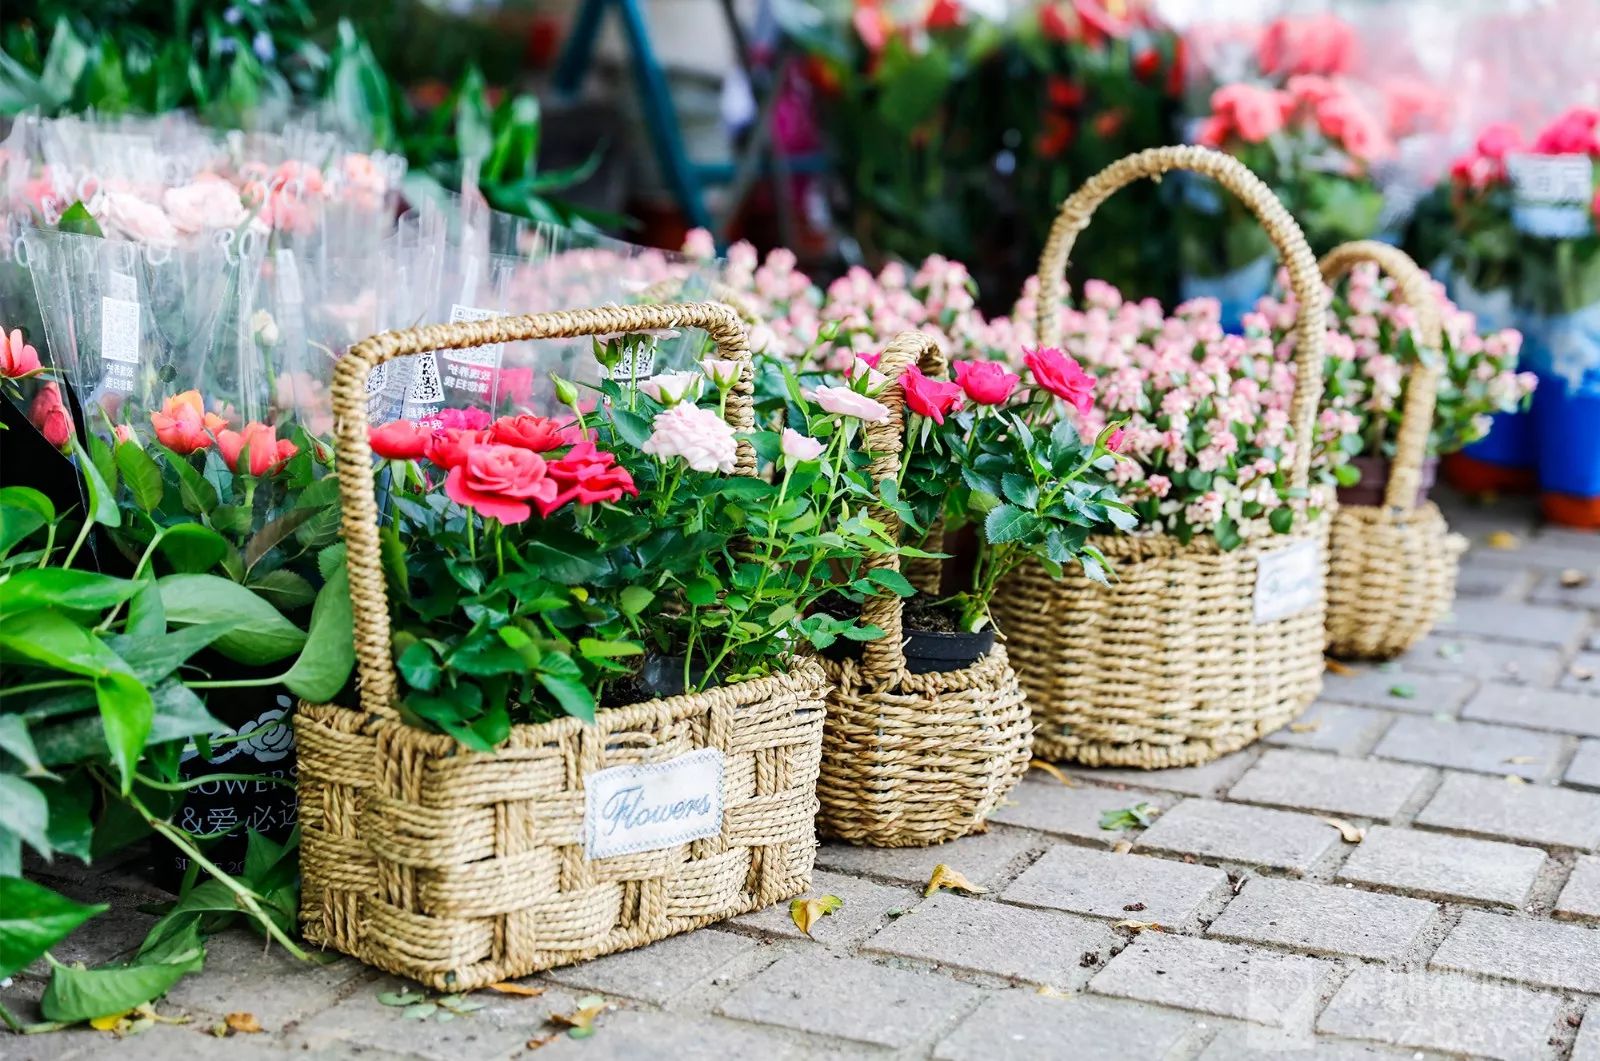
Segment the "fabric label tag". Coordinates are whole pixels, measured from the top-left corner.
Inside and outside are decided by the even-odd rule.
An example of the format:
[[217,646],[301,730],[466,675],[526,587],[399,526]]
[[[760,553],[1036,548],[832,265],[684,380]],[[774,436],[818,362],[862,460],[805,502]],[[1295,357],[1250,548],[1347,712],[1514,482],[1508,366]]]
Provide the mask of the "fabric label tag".
[[1322,591],[1323,577],[1320,549],[1317,541],[1303,541],[1291,546],[1263,553],[1258,559],[1256,582],[1253,601],[1253,619],[1256,624],[1264,624],[1294,616],[1315,607]]
[[1506,158],[1514,190],[1512,217],[1514,227],[1527,234],[1543,238],[1580,238],[1594,231],[1589,209],[1593,192],[1593,162],[1587,155],[1554,155],[1514,154]]
[[703,749],[660,763],[617,767],[590,773],[585,779],[585,851],[588,858],[598,859],[670,847],[719,834],[723,819],[723,755],[718,749]]

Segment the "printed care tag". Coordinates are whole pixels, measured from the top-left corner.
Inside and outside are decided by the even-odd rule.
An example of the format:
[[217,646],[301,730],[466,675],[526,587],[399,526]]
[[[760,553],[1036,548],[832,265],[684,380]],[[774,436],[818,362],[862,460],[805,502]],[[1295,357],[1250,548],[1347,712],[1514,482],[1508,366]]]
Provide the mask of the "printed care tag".
[[[490,398],[495,371],[498,367],[501,356],[502,344],[491,344],[483,346],[458,350],[441,351],[443,386],[447,389],[457,391],[486,401]],[[501,316],[498,311],[452,304],[450,323],[481,321]]]
[[656,351],[656,341],[654,337],[644,336],[634,336],[632,342],[625,345],[622,359],[611,370],[611,379],[620,382],[645,380],[653,376]]
[[719,833],[723,819],[722,779],[724,767],[723,754],[716,749],[702,749],[662,763],[617,767],[596,772],[586,776],[585,853],[592,860],[670,847]]
[[1254,599],[1253,621],[1259,625],[1297,615],[1314,607],[1319,599],[1323,577],[1320,548],[1316,541],[1303,541],[1289,547],[1264,553],[1259,557]]
[[1590,206],[1593,189],[1593,162],[1587,155],[1550,155],[1512,154],[1507,161],[1514,189],[1513,224],[1519,231],[1542,238],[1579,238],[1592,232]]

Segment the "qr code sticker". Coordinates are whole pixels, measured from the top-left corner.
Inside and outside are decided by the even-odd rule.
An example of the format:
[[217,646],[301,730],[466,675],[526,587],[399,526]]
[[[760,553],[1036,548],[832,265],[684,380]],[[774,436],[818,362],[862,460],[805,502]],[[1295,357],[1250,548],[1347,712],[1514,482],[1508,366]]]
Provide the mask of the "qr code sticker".
[[140,306],[139,302],[109,297],[102,297],[101,354],[103,359],[135,365],[139,363],[140,341]]

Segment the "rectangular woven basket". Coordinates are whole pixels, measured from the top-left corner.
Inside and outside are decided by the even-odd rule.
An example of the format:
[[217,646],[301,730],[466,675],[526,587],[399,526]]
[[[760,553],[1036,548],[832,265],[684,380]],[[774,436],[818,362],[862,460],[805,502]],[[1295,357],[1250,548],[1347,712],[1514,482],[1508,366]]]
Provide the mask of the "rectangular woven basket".
[[[472,753],[450,738],[406,725],[397,714],[386,588],[381,570],[365,399],[370,368],[396,356],[522,340],[701,327],[718,343],[720,356],[745,365],[727,412],[737,430],[750,428],[748,348],[743,328],[728,307],[710,303],[619,307],[433,326],[375,336],[353,347],[337,365],[333,389],[344,534],[349,562],[361,709],[301,703],[297,713],[302,882],[301,917],[306,938],[442,991],[462,991],[638,946],[796,896],[811,886],[826,680],[816,662],[796,659],[787,671],[688,694],[600,711],[592,724],[573,717],[516,727],[496,753]],[[714,835],[615,857],[589,858],[585,842],[586,778],[610,767],[662,764],[708,748],[721,754],[721,827]],[[743,442],[737,470],[752,475],[756,459]]]

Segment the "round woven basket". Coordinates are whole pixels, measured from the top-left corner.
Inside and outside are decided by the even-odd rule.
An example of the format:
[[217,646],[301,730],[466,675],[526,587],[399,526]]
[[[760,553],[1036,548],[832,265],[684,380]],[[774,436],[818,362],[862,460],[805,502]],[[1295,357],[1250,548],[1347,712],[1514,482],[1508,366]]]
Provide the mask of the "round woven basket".
[[[573,717],[516,727],[493,755],[468,751],[450,738],[405,725],[394,706],[396,690],[364,388],[372,367],[397,356],[509,342],[671,328],[702,328],[716,341],[721,356],[745,366],[728,404],[728,421],[741,432],[751,427],[749,352],[743,328],[730,309],[718,304],[667,304],[536,314],[383,333],[356,344],[337,366],[332,392],[361,708],[301,703],[296,714],[302,886],[300,919],[307,939],[443,991],[462,991],[630,948],[793,897],[809,889],[815,847],[816,779],[821,750],[824,677],[816,663],[799,659],[788,671],[665,699],[600,710],[592,724]],[[722,819],[717,835],[593,860],[585,853],[586,779],[598,770],[661,764],[708,749],[720,752]],[[754,475],[756,457],[741,439],[736,471]]]
[[1398,299],[1416,312],[1420,359],[1409,374],[1406,397],[1382,505],[1341,504],[1332,518],[1328,591],[1327,648],[1334,656],[1385,660],[1401,654],[1424,638],[1451,607],[1464,538],[1451,533],[1439,507],[1429,500],[1418,504],[1419,482],[1434,413],[1442,343],[1439,306],[1426,273],[1410,257],[1394,247],[1372,241],[1358,241],[1334,248],[1319,263],[1324,279],[1330,286],[1357,263],[1374,262],[1396,281]]
[[[1186,544],[1160,532],[1096,536],[1091,540],[1112,562],[1112,584],[1106,588],[1077,572],[1055,580],[1037,564],[1021,567],[1001,589],[994,604],[995,616],[1034,711],[1035,753],[1042,758],[1147,768],[1195,765],[1237,749],[1288,723],[1317,696],[1323,676],[1327,517],[1299,521],[1289,535],[1248,524],[1241,528],[1245,544],[1224,552],[1209,535]],[[1308,486],[1312,435],[1322,380],[1325,293],[1304,235],[1268,187],[1235,159],[1204,147],[1155,148],[1121,159],[1093,177],[1065,201],[1048,238],[1039,269],[1039,332],[1043,345],[1059,345],[1064,273],[1073,242],[1102,201],[1132,181],[1185,169],[1211,178],[1238,197],[1260,220],[1285,263],[1298,301],[1295,361],[1298,379],[1290,414],[1298,444],[1289,482],[1300,489]],[[1273,609],[1272,582],[1291,567],[1301,573],[1302,607],[1282,616]],[[1264,563],[1274,574],[1261,579]]]
[[[821,661],[831,680],[823,739],[823,761],[818,782],[819,832],[855,843],[885,847],[925,846],[960,837],[980,826],[1028,769],[1032,725],[1022,691],[1000,645],[966,669],[913,675],[906,668],[902,627],[903,604],[898,597],[873,597],[864,607],[863,620],[884,630],[882,638],[864,644],[860,660]],[[899,378],[908,366],[918,362],[930,377],[944,374],[943,356],[931,338],[908,331],[895,338],[884,351],[878,368],[890,381],[878,398],[891,411],[887,421],[867,427],[866,444],[873,456],[870,472],[874,482],[898,476],[904,435],[904,397]],[[872,512],[894,538],[902,525],[895,513],[879,506]],[[898,571],[900,558],[893,553],[870,556],[868,566]]]

